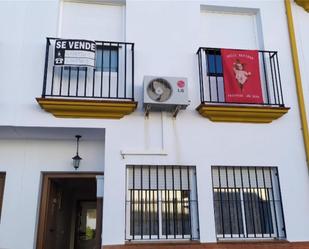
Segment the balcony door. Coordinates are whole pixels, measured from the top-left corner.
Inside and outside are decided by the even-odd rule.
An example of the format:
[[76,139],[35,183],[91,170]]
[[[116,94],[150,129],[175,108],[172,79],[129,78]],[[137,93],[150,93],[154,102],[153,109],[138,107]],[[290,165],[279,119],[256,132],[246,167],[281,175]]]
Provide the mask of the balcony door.
[[123,41],[125,32],[124,25],[124,19],[125,7],[124,5],[120,5],[89,3],[62,1],[62,6],[60,14],[60,24],[58,37],[69,38],[112,41]]
[[225,7],[207,8],[201,8],[201,27],[200,38],[203,45],[209,47],[231,48],[246,49],[263,49],[263,35],[262,33],[259,14],[253,9],[229,8]]

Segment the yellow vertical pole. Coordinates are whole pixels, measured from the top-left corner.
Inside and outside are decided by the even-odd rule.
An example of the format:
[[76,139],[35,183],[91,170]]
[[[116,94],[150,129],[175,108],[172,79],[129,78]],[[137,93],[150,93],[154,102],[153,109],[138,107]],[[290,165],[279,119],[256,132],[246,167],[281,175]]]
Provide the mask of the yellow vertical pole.
[[291,50],[293,62],[295,79],[297,92],[299,110],[300,114],[302,130],[303,137],[305,149],[307,165],[309,166],[309,146],[308,125],[307,121],[306,110],[304,100],[302,85],[300,70],[299,63],[298,53],[296,41],[295,34],[291,4],[290,0],[285,0],[285,6],[286,10],[290,42]]

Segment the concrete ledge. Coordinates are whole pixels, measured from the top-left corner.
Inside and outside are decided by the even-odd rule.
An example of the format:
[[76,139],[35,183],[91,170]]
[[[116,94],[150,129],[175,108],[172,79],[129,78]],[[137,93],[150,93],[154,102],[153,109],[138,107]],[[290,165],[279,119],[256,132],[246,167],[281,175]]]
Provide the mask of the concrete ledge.
[[62,118],[85,118],[108,119],[119,119],[131,113],[135,110],[137,106],[137,102],[131,101],[108,101],[97,100],[69,99],[46,98],[36,98],[37,101],[41,108],[48,112],[52,113],[55,117]]
[[290,108],[278,107],[253,106],[240,106],[222,105],[200,104],[196,109],[202,116],[208,118],[212,121],[217,122],[231,122],[254,123],[269,123],[276,119],[281,117],[288,112]]
[[255,242],[247,242],[245,239],[243,242],[237,241],[233,242],[215,243],[182,243],[144,243],[142,244],[134,243],[122,245],[107,245],[102,247],[102,249],[156,249],[154,248],[163,249],[309,249],[309,241],[303,242],[292,242],[277,240],[272,240],[268,242],[263,242],[259,241]]

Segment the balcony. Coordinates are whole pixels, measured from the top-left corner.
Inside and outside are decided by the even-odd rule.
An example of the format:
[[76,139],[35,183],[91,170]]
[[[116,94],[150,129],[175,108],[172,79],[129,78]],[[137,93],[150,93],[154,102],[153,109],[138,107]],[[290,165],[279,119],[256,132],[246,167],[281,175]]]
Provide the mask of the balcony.
[[42,96],[36,99],[40,106],[46,111],[52,113],[55,117],[68,118],[102,118],[119,119],[128,114],[132,113],[137,108],[137,102],[134,101],[134,43],[102,41],[95,41],[95,52],[93,56],[93,66],[69,65],[56,65],[55,50],[55,42],[60,39],[52,38],[47,38]]
[[[251,83],[239,84],[238,92],[231,95],[230,92],[231,91],[227,84],[231,84],[231,77],[227,77],[224,72],[224,66],[221,53],[223,49],[215,48],[208,48],[200,47],[197,52],[198,60],[200,87],[200,99],[201,103],[196,109],[201,115],[213,121],[220,122],[233,122],[256,123],[269,123],[281,117],[288,112],[289,108],[285,107],[283,97],[280,72],[278,59],[278,55],[276,51],[255,51],[256,55],[255,77],[258,82],[259,94],[255,96],[251,93],[244,96],[244,89]],[[254,75],[254,73],[243,71],[243,78],[248,79]],[[244,56],[251,50],[233,50],[237,53],[243,52]],[[235,82],[237,77],[234,68],[232,71]],[[235,62],[240,60],[233,59],[235,68]],[[232,98],[229,96],[236,96],[236,98]],[[241,64],[244,68],[246,64]]]
[[295,0],[295,1],[298,5],[302,7],[308,12],[309,12],[309,4],[308,0]]

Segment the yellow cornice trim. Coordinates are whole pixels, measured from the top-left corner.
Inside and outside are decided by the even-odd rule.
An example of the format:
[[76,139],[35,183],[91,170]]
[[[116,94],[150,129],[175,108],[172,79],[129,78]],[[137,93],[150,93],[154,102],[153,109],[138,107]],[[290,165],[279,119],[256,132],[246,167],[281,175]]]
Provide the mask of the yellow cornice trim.
[[295,34],[291,4],[290,0],[285,0],[285,7],[286,9],[288,26],[289,34],[291,49],[292,57],[293,61],[294,71],[296,86],[298,101],[302,130],[305,149],[307,163],[309,166],[309,146],[308,125],[307,121],[306,110],[304,100],[302,84],[300,70],[298,54],[297,46],[296,41]]
[[309,12],[309,1],[307,0],[295,0],[296,3],[302,7],[308,12]]
[[101,118],[110,119],[119,119],[131,113],[135,110],[137,106],[137,102],[131,101],[109,101],[87,100],[58,99],[52,98],[35,98],[43,110],[52,113],[55,117],[64,118],[96,118],[103,119]]
[[203,116],[210,119],[211,121],[218,122],[231,122],[254,123],[269,123],[276,119],[280,118],[282,116],[287,113],[290,108],[284,108],[256,106],[251,107],[245,106],[224,106],[220,105],[200,104],[196,110]]

